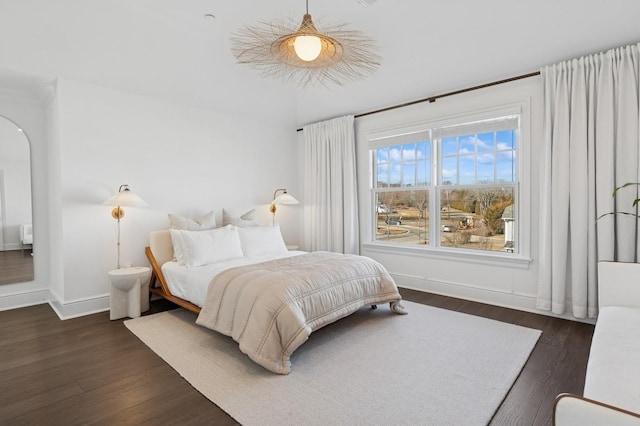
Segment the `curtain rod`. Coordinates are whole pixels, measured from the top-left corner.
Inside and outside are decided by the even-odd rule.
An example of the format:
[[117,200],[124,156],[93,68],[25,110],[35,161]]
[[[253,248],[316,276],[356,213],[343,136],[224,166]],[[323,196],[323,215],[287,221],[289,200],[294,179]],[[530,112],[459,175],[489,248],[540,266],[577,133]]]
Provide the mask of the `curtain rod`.
[[[463,89],[412,101],[380,109],[362,113],[353,116],[356,118],[362,117],[378,113],[413,105],[419,103],[428,102],[433,103],[438,99],[472,91],[498,85],[518,80],[540,75],[540,71],[534,72],[484,84]],[[301,131],[304,129],[300,128],[295,131]]]

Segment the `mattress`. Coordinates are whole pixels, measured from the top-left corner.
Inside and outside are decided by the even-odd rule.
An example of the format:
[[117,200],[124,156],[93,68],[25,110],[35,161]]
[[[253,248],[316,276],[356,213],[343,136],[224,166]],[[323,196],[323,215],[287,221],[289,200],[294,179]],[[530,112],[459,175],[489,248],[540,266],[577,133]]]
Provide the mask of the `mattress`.
[[188,301],[200,307],[203,306],[207,293],[208,287],[214,277],[225,270],[235,267],[254,264],[284,258],[305,254],[307,252],[301,251],[289,251],[284,253],[259,255],[259,256],[238,258],[227,261],[214,263],[194,268],[187,268],[177,262],[173,261],[166,262],[161,268],[163,275],[172,295]]

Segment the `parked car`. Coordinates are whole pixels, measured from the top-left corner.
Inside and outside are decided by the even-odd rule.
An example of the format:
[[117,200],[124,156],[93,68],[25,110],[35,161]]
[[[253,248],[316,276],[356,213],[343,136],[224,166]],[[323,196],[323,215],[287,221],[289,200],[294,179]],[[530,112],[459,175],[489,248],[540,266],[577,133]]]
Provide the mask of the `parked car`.
[[388,217],[385,221],[387,224],[392,225],[400,225],[402,224],[401,217]]

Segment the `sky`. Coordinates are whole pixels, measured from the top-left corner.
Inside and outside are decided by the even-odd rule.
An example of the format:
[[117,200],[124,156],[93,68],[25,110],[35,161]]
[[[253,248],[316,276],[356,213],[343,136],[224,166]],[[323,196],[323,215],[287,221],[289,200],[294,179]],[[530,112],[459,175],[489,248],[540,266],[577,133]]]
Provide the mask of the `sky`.
[[[515,129],[442,138],[440,145],[442,162],[442,182],[463,185],[493,182],[514,182],[515,178],[516,154]],[[430,185],[433,178],[432,161],[437,144],[432,144],[429,140],[381,148],[376,149],[377,183],[410,187]]]

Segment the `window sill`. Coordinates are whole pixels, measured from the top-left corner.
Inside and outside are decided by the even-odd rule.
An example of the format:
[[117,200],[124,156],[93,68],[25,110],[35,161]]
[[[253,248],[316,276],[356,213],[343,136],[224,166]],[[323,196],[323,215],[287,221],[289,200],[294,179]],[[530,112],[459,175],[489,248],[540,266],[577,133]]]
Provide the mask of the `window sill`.
[[486,265],[493,265],[503,267],[509,267],[519,269],[528,269],[533,259],[514,254],[510,255],[499,252],[484,252],[453,250],[443,248],[435,249],[427,247],[421,247],[397,244],[370,242],[361,244],[363,251],[368,251],[380,253],[406,255],[439,260],[456,261]]

